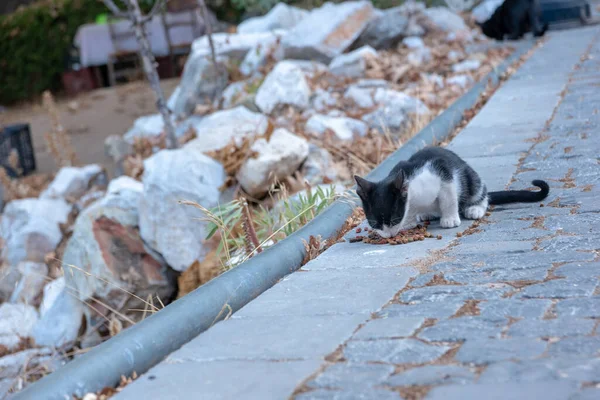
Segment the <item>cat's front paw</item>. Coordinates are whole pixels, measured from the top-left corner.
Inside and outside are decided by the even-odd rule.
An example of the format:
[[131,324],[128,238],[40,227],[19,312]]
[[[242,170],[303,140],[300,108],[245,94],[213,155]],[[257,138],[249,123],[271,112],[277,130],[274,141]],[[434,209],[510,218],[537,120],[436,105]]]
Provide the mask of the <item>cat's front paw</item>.
[[401,224],[398,231],[403,230],[407,230],[415,228],[418,224],[418,221],[414,220],[414,221]]
[[467,219],[476,220],[484,217],[484,216],[486,212],[486,208],[480,205],[475,205],[467,208],[466,208],[465,212],[465,216]]
[[442,228],[452,228],[460,226],[461,222],[460,217],[457,215],[453,216],[447,217],[442,217],[440,221],[440,224]]

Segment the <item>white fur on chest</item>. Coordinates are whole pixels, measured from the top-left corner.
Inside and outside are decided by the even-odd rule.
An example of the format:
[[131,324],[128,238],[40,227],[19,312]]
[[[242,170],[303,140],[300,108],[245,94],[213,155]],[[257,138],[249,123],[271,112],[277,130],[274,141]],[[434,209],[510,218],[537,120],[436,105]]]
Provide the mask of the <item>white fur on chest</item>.
[[415,175],[408,183],[407,201],[405,213],[437,213],[440,211],[438,198],[442,188],[442,179],[426,165],[419,171]]

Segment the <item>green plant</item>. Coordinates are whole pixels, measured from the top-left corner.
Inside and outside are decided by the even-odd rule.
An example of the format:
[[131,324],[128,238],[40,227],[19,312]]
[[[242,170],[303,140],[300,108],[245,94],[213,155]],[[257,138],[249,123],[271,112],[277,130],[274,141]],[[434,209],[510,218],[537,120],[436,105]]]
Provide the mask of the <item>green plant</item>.
[[[335,198],[335,188],[331,186],[327,188],[308,188],[306,192],[280,200],[274,208],[269,210],[260,205],[246,213],[243,208],[247,207],[244,200],[234,200],[228,203],[210,209],[206,209],[193,203],[188,203],[201,209],[204,213],[208,222],[206,241],[210,239],[218,232],[221,238],[216,252],[222,260],[222,265],[227,269],[242,263],[258,252],[295,232],[323,211]],[[257,240],[251,237],[254,233]]]

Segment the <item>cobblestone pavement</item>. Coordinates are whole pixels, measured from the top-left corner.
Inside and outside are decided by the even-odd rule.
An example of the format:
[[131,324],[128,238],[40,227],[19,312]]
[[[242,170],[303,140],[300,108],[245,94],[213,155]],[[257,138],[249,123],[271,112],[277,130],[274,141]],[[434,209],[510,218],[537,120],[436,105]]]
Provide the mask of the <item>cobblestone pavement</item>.
[[359,243],[339,243],[232,316],[191,341],[117,395],[116,399],[179,399],[192,397],[206,399],[416,399],[447,400],[492,399],[600,400],[600,288],[600,136],[600,47],[598,27],[554,33],[498,91],[448,147],[459,153],[481,174],[491,190],[529,187],[533,178],[548,179],[552,192],[542,208],[539,204],[522,204],[498,207],[479,226],[470,228],[467,220],[455,230],[429,229],[444,238],[397,246],[375,246]]

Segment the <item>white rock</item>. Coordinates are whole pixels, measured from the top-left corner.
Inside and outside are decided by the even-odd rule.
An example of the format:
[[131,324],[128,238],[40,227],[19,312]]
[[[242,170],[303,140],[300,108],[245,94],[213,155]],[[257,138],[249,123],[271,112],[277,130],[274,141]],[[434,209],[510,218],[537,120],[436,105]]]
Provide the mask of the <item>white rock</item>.
[[303,60],[284,60],[288,63],[300,68],[307,78],[311,79],[315,77],[328,71],[328,66],[320,62],[315,61]]
[[427,114],[430,112],[426,105],[418,99],[409,96],[404,93],[390,89],[382,88],[378,88],[375,92],[374,99],[377,104],[388,106],[396,109],[399,111],[403,111],[408,113],[423,114]]
[[477,23],[483,23],[489,19],[493,14],[498,7],[502,4],[504,0],[485,0],[474,8],[471,13]]
[[186,117],[192,114],[198,104],[208,104],[218,98],[227,85],[228,81],[228,72],[225,64],[228,59],[218,56],[216,67],[208,53],[198,51],[191,54],[186,62],[179,87],[175,91],[169,100],[174,117],[181,118]]
[[377,53],[371,46],[365,46],[349,53],[336,56],[329,65],[330,72],[336,75],[354,78],[363,77],[365,74],[367,66],[367,61],[371,58],[377,58]]
[[8,203],[1,218],[0,231],[4,244],[1,255],[10,265],[16,265],[23,260],[43,262],[46,255],[54,250],[61,240],[63,236],[59,225],[66,223],[72,206],[62,199],[41,199],[29,198],[27,199],[15,200]]
[[46,313],[52,306],[58,297],[59,294],[64,290],[66,285],[64,276],[56,279],[52,281],[47,283],[44,287],[43,292],[43,298],[42,302],[40,306],[40,315],[44,316]]
[[33,306],[24,304],[19,304],[3,303],[0,307],[0,345],[4,346],[11,350],[17,347],[21,339],[30,337],[33,329],[38,320],[38,314],[36,310]]
[[462,58],[465,57],[463,56],[465,55],[460,52],[454,50],[450,50],[452,51],[448,52],[447,57],[450,61],[457,61]]
[[237,178],[243,189],[252,196],[259,197],[265,194],[273,183],[284,179],[296,171],[308,155],[309,151],[308,142],[304,139],[295,135],[283,128],[279,128],[272,133],[269,143],[264,139],[259,139],[253,144],[252,150],[258,153],[257,158],[250,158],[244,163],[237,174]]
[[311,107],[315,110],[321,112],[325,111],[331,107],[337,106],[337,98],[331,93],[320,88],[317,88],[314,92],[311,101]]
[[441,89],[445,86],[443,77],[437,74],[424,74],[423,76],[427,81],[432,82],[436,85],[436,87]]
[[186,146],[203,153],[210,151],[224,148],[233,140],[239,145],[244,138],[250,138],[264,134],[268,127],[268,118],[261,114],[252,112],[243,106],[239,106],[231,109],[217,112],[198,120],[193,126],[197,133],[197,138],[189,142]]
[[421,47],[412,50],[407,57],[407,61],[411,64],[415,66],[420,66],[425,63],[430,62],[432,58],[430,49],[426,47]]
[[478,60],[472,59],[474,60],[466,60],[462,62],[455,64],[452,68],[453,72],[457,73],[469,71],[476,70],[481,66],[481,62]]
[[281,35],[274,35],[263,42],[257,44],[248,51],[240,66],[240,72],[245,75],[251,75],[257,72],[262,67],[266,65],[268,61],[272,59],[278,61],[283,60],[284,56],[284,50],[281,44]]
[[350,118],[344,117],[333,117],[322,115],[315,115],[306,122],[306,131],[317,136],[323,136],[327,130],[333,131],[337,138],[341,140],[353,140],[355,136],[360,138],[368,133],[368,126],[364,122]]
[[445,7],[432,7],[426,9],[425,13],[434,25],[439,29],[446,32],[452,32],[464,30],[469,30],[463,19],[459,15]]
[[313,144],[309,144],[309,154],[302,166],[301,171],[303,178],[312,185],[322,184],[325,178],[330,181],[334,181],[338,178],[336,172],[334,169],[332,157],[328,151]]
[[373,14],[373,7],[370,1],[347,1],[339,4],[326,3],[319,8],[312,10],[308,16],[301,21],[284,37],[283,42],[286,58],[315,60],[325,62],[340,54],[354,42],[372,18]]
[[457,85],[464,89],[465,88],[473,82],[473,78],[467,75],[457,75],[446,79],[446,82],[451,85]]
[[87,190],[92,180],[104,172],[102,167],[96,164],[92,164],[84,167],[65,167],[61,168],[46,190],[41,193],[40,198],[58,198],[79,197]]
[[228,109],[252,100],[250,99],[255,95],[258,88],[262,82],[262,77],[255,77],[245,80],[232,83],[225,89],[220,99],[221,105],[224,109]]
[[290,6],[279,1],[266,15],[259,17],[249,18],[238,25],[237,30],[238,33],[250,33],[265,32],[280,29],[290,29],[292,28],[309,14],[308,11],[303,10],[296,7]]
[[425,46],[424,42],[423,41],[420,37],[414,36],[410,36],[412,37],[407,37],[402,40],[402,43],[408,48],[412,49],[421,48]]
[[164,130],[164,122],[160,114],[152,114],[154,115],[142,116],[135,120],[134,124],[124,136],[125,140],[129,142],[133,144],[134,138],[151,137],[155,137],[160,135]]
[[123,176],[112,180],[109,184],[107,190],[107,194],[119,194],[125,191],[131,191],[135,193],[142,193],[143,189],[143,185],[141,182],[134,179],[128,176]]
[[[226,57],[235,62],[241,62],[249,51],[258,44],[267,42],[273,39],[273,37],[278,37],[285,34],[285,31],[280,30],[276,30],[272,32],[244,33],[214,33],[212,36],[216,54],[222,56]],[[191,57],[205,57],[210,56],[211,52],[207,36],[205,35],[193,41]]]
[[303,109],[308,107],[311,91],[302,69],[293,63],[286,61],[280,61],[267,77],[259,89],[256,96],[256,103],[260,110],[268,114],[274,111],[278,106],[285,105],[291,105]]
[[370,80],[361,80],[356,83],[349,86],[344,94],[344,98],[352,101],[358,106],[362,108],[370,108],[375,106],[375,101],[373,97],[377,88],[386,88],[389,84],[384,80],[379,80],[374,79]]
[[[197,219],[205,217],[199,210],[191,206],[179,204],[181,200],[193,201],[207,208],[211,208],[217,205],[219,198],[219,189],[225,182],[226,174],[221,164],[204,155],[190,143],[179,150],[163,150],[145,160],[143,178],[144,190],[140,205],[140,233],[147,245],[161,254],[170,266],[177,271],[183,271],[195,262],[203,260],[208,250],[203,244],[203,240],[206,236],[206,222]],[[236,120],[229,122],[228,128],[235,126]],[[230,132],[224,131],[220,133],[234,137]]]
[[50,308],[45,312],[37,323],[32,331],[32,336],[37,345],[53,347],[61,347],[72,343],[77,339],[78,335],[84,315],[84,305],[77,297],[77,293],[70,292],[66,287],[60,293],[55,300]]
[[10,301],[12,303],[21,303],[36,306],[41,302],[41,295],[47,280],[48,269],[45,263],[28,262],[20,262],[18,268],[21,274],[21,278],[12,295]]
[[52,364],[51,356],[53,355],[52,349],[43,348],[36,348],[32,349],[28,349],[0,358],[0,379],[9,379],[11,382],[11,386],[16,385],[15,378],[22,374],[25,366],[31,369],[37,368],[40,364],[44,364],[43,370],[50,366],[47,370],[50,372],[55,368],[51,368]]
[[376,49],[387,49],[393,47],[402,37],[407,35],[406,30],[409,21],[407,17],[407,13],[404,7],[400,6],[381,11],[380,16],[375,16],[369,23],[359,37],[354,45],[358,47],[368,45]]
[[388,130],[393,131],[397,131],[403,128],[408,114],[424,115],[430,112],[424,103],[417,99],[400,92],[389,89],[377,88],[374,95],[374,100],[378,107],[375,111],[363,116],[362,120],[366,122],[369,126],[383,132]]

